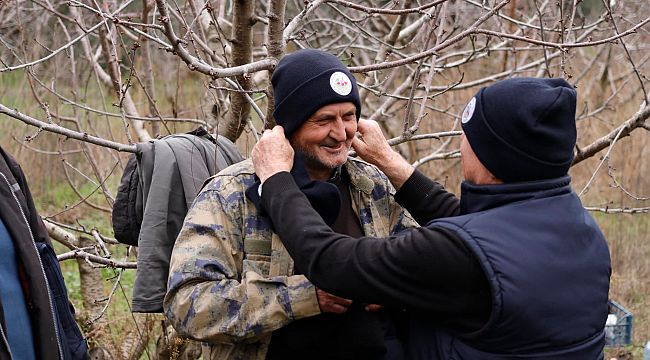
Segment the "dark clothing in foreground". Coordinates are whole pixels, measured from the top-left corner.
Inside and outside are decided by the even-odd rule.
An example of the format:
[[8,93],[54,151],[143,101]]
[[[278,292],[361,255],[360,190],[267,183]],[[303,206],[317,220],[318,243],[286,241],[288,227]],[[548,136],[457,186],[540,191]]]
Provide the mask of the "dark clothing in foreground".
[[3,256],[3,260],[0,263],[0,295],[6,332],[2,329],[14,357],[26,360],[31,360],[35,359],[32,329],[26,301],[21,284],[19,269],[20,265],[17,261],[15,247],[11,236],[3,223],[0,218],[0,252]]
[[317,286],[329,292],[359,301],[406,307],[410,312],[410,327],[407,359],[501,359],[519,355],[539,359],[601,359],[604,343],[603,330],[607,312],[607,298],[611,267],[605,238],[570,187],[570,177],[534,182],[481,186],[463,183],[459,217],[458,201],[440,186],[416,171],[396,195],[396,199],[425,227],[402,232],[389,238],[352,238],[332,232],[309,206],[286,173],[276,174],[264,183],[262,200],[265,209],[273,209],[270,215],[276,229],[299,269]]
[[[18,164],[5,152],[1,150],[0,163],[0,215],[7,229],[13,240],[23,284],[23,290],[26,295],[31,319],[36,359],[58,359],[59,340],[56,331],[55,315],[52,310],[52,300],[49,294],[47,282],[37,250],[34,242],[49,242],[47,233],[35,209],[26,181]],[[5,314],[2,315],[2,341],[0,345],[0,359],[12,359],[6,338]],[[13,310],[3,308],[3,314]]]

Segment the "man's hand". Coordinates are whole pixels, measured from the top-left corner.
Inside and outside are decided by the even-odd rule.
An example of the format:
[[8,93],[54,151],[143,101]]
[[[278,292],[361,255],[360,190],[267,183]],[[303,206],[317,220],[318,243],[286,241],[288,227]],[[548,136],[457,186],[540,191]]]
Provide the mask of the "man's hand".
[[324,312],[340,314],[347,312],[348,308],[352,303],[352,301],[347,299],[342,298],[328,293],[324,291],[317,288],[316,291],[317,298],[321,312],[326,313]]
[[255,171],[262,183],[274,174],[285,171],[289,172],[293,166],[294,151],[284,134],[284,129],[280,126],[276,126],[271,130],[265,130],[261,138],[253,148],[252,153],[252,160]]
[[377,122],[370,120],[359,120],[358,125],[358,131],[361,136],[353,139],[352,145],[360,157],[364,160],[378,167],[389,179],[395,188],[399,189],[413,173],[415,169],[406,160],[393,150],[385,138]]
[[389,162],[397,155],[392,149],[386,140],[377,122],[376,121],[360,119],[358,123],[358,131],[360,136],[353,139],[352,144],[358,155],[364,160],[377,166]]

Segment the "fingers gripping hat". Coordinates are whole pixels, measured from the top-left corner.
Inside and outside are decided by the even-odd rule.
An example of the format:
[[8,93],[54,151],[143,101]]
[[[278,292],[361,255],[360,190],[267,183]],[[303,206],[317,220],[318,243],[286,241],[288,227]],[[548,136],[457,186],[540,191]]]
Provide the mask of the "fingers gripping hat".
[[278,125],[282,125],[287,138],[296,130],[314,113],[320,108],[333,103],[350,102],[355,103],[357,120],[361,113],[361,107],[358,89],[355,79],[344,64],[335,56],[320,50],[312,49],[303,49],[284,56],[279,62],[274,71],[272,79],[275,107],[273,115]]
[[576,90],[563,79],[514,78],[501,81],[478,91],[466,106],[462,116],[462,128],[473,151],[484,166],[496,177],[505,182],[531,181],[554,178],[566,175],[573,160],[576,137],[575,115],[576,107]]

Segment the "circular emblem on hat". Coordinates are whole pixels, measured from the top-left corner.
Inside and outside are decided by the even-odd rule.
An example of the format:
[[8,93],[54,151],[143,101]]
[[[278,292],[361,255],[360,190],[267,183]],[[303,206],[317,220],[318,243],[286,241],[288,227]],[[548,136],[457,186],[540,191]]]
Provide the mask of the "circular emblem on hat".
[[333,91],[342,96],[347,96],[352,90],[352,83],[349,77],[343,72],[338,71],[333,73],[330,77],[330,85]]
[[473,97],[466,106],[462,114],[461,122],[463,123],[467,123],[472,117],[475,109],[476,102],[476,98],[474,97]]

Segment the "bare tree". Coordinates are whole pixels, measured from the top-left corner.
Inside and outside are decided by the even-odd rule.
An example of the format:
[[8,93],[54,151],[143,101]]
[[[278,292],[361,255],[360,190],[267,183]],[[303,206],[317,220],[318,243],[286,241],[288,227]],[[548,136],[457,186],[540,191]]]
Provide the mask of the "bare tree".
[[[650,58],[650,5],[647,1],[583,0],[471,0],[389,1],[299,0],[263,1],[221,0],[153,1],[115,0],[93,1],[69,0],[0,0],[0,104],[1,122],[8,130],[3,139],[39,158],[60,158],[59,179],[74,189],[79,201],[46,216],[52,237],[67,245],[69,251],[60,255],[61,261],[74,258],[80,263],[84,310],[92,334],[111,325],[105,306],[118,294],[123,271],[137,267],[127,249],[96,229],[89,230],[65,216],[78,207],[98,212],[110,212],[125,153],[135,153],[134,143],[200,126],[236,141],[246,153],[261,131],[274,125],[270,77],[282,54],[302,48],[319,48],[337,55],[355,73],[361,89],[362,117],[377,120],[401,153],[432,176],[457,179],[459,116],[466,102],[479,88],[505,78],[524,76],[566,78],[579,92],[578,124],[579,136],[573,172],[582,198],[590,201],[589,210],[611,213],[648,213],[648,180],[623,179],[610,156],[619,148],[639,170],[637,176],[649,173],[647,147],[650,111],[648,69]],[[121,344],[129,349],[97,339],[101,346],[123,357],[138,357],[144,351],[145,335],[153,320],[133,320],[133,331],[143,340],[136,344]],[[109,295],[88,284],[97,283],[97,266],[115,270]],[[586,195],[594,187],[606,189],[602,197]],[[625,199],[612,208],[611,194],[621,194]],[[79,189],[83,186],[92,188],[91,196]],[[112,253],[126,254],[121,258],[110,257]]]

